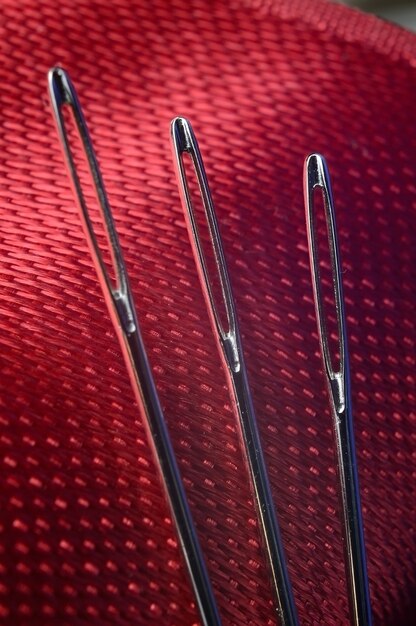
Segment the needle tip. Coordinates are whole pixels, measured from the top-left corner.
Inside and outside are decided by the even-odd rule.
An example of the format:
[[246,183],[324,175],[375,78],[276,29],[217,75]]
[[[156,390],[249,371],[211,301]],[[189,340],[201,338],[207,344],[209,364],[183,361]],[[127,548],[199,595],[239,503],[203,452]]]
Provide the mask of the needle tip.
[[189,152],[192,148],[193,140],[193,132],[192,127],[190,123],[186,118],[182,117],[177,117],[172,120],[171,127],[171,133],[174,146],[177,152],[181,153],[185,152]]
[[305,161],[305,181],[307,181],[308,190],[318,186],[323,187],[327,186],[327,182],[329,179],[328,171],[326,161],[324,157],[318,153],[310,154]]
[[57,66],[50,69],[48,73],[48,83],[50,96],[54,104],[59,107],[66,103],[71,102],[72,98],[71,94],[72,90],[71,82],[68,73],[62,68]]

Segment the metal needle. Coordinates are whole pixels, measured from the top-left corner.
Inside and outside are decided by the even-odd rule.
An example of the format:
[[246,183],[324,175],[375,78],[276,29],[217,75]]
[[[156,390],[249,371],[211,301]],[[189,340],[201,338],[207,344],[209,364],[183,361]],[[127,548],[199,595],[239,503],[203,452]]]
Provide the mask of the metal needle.
[[[259,519],[260,530],[270,567],[279,623],[283,626],[297,626],[298,621],[277,519],[272,496],[244,361],[240,335],[232,291],[214,208],[202,159],[190,122],[183,118],[176,118],[172,123],[172,139],[174,160],[176,168],[179,188],[191,243],[212,326],[227,373],[229,387],[237,413]],[[202,200],[222,293],[222,303],[217,302],[212,286],[212,279],[204,252],[183,158],[184,153],[189,155],[196,175]],[[222,304],[225,309],[227,320],[227,328],[223,327],[220,310]]]
[[[86,236],[112,321],[120,342],[133,389],[147,427],[149,438],[174,520],[181,548],[184,556],[202,621],[205,626],[221,626],[221,621],[208,574],[165,421],[140,331],[128,277],[104,185],[83,114],[74,88],[67,73],[62,68],[53,68],[49,73],[49,91],[54,117],[74,192],[80,211]],[[116,278],[115,285],[109,275],[101,253],[75,163],[62,112],[63,106],[68,106],[72,111],[74,119],[93,181],[109,243]]]
[[[371,626],[372,622],[362,517],[353,426],[349,358],[341,274],[341,267],[333,200],[328,170],[324,158],[318,154],[311,154],[306,161],[304,175],[304,189],[309,251],[317,321],[325,374],[330,400],[337,455],[337,461],[340,489],[345,560],[349,594],[350,618],[354,626]],[[315,230],[315,192],[318,188],[323,196],[329,246],[338,330],[340,366],[335,372],[330,354],[328,333],[325,318],[319,266],[318,246]]]

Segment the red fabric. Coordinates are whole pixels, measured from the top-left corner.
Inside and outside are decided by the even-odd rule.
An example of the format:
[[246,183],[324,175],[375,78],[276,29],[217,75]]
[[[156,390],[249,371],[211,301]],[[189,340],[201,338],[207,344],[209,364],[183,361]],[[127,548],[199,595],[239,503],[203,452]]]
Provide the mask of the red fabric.
[[6,625],[157,624],[187,626],[199,622],[190,588],[140,418],[92,264],[66,174],[47,99],[46,72],[55,63],[66,67],[78,89],[107,185],[135,295],[144,336],[225,624],[274,624],[271,596],[236,428],[187,237],[170,155],[169,120],[178,114],[189,117],[199,138],[214,196],[238,308],[254,399],[302,625],[348,625],[330,420],[318,344],[308,261],[302,191],[302,160],[312,151],[321,151],[329,161],[337,210],[349,331],[356,431],[375,626],[409,626],[415,623],[414,285],[415,251],[415,36],[377,19],[317,0],[238,1],[22,0],[2,0],[0,28],[0,343],[1,365],[0,455],[2,464],[0,539],[0,621]]

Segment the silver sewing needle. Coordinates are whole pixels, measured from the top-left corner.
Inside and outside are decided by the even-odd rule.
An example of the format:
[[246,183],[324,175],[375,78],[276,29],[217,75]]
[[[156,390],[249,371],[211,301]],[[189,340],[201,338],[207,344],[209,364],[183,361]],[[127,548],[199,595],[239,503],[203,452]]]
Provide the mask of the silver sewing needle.
[[[326,380],[329,394],[336,445],[338,472],[340,484],[343,535],[350,610],[350,618],[354,626],[371,626],[372,621],[361,508],[353,427],[349,358],[341,274],[341,268],[333,199],[328,171],[324,158],[318,154],[312,154],[306,159],[304,174],[304,190],[308,239],[313,288],[319,336]],[[328,237],[338,330],[339,352],[339,368],[335,372],[330,353],[328,333],[325,318],[319,267],[318,245],[315,232],[315,190],[319,190],[323,197]]]
[[[83,114],[74,88],[67,73],[60,68],[52,68],[48,75],[49,92],[55,121],[74,192],[81,213],[84,229],[110,315],[122,349],[133,389],[147,427],[149,437],[175,524],[180,544],[186,563],[202,622],[206,626],[222,626],[204,559],[200,546],[158,396],[141,335],[127,273],[102,178]],[[62,112],[63,106],[68,106],[72,111],[74,119],[93,181],[109,243],[116,277],[115,283],[110,278],[101,253],[76,167]]]
[[[173,155],[186,222],[203,292],[206,302],[212,326],[226,370],[228,382],[238,416],[258,514],[260,530],[270,565],[273,586],[279,618],[278,622],[283,626],[296,626],[298,621],[283,548],[265,463],[245,367],[240,335],[228,272],[213,204],[199,148],[190,123],[185,118],[175,118],[171,125]],[[184,153],[189,155],[197,178],[215,259],[216,268],[222,289],[222,303],[225,308],[228,328],[224,328],[211,284],[211,278],[203,249],[183,158]]]

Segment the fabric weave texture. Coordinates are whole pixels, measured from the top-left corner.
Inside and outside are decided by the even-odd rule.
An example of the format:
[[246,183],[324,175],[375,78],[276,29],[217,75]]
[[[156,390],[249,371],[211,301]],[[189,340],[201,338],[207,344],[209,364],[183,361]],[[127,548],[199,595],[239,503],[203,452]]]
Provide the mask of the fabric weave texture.
[[350,347],[356,438],[375,626],[410,626],[415,623],[415,385],[414,316],[416,172],[415,110],[416,36],[378,19],[319,0],[156,0],[149,2],[134,0],[2,0],[0,11],[0,453],[2,472],[0,496],[0,623],[12,626],[148,625],[187,626],[200,623],[146,435],[91,260],[58,143],[47,96],[46,73],[55,64],[67,69],[78,91],[101,166],[131,280],[143,335],[225,626],[275,624],[268,579],[236,423],[192,257],[175,180],[169,144],[169,120],[180,114],[191,119],[205,160],[233,285],[252,391],[301,623],[307,626],[348,624],[331,421],[321,364],[310,276],[302,190],[303,160],[311,152],[322,152],[329,162],[337,212]]

